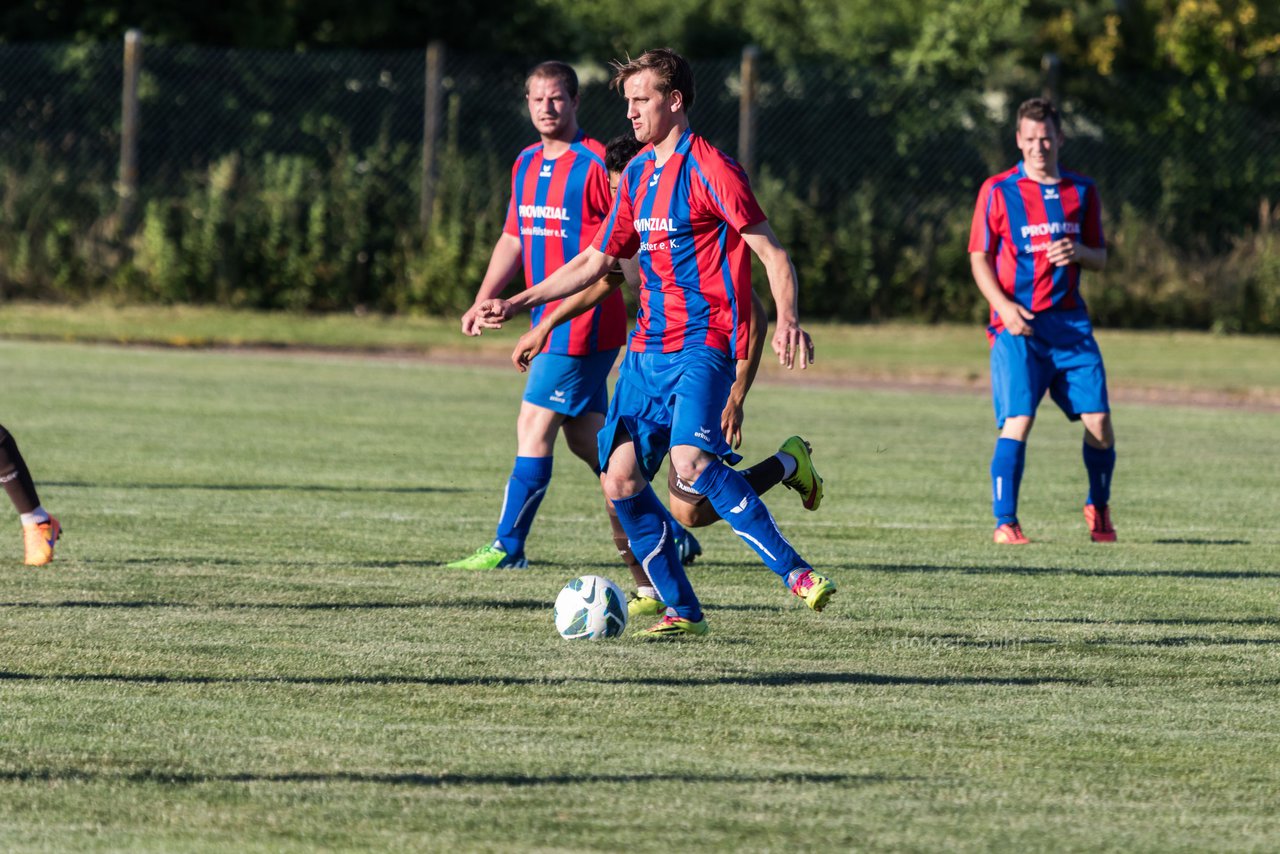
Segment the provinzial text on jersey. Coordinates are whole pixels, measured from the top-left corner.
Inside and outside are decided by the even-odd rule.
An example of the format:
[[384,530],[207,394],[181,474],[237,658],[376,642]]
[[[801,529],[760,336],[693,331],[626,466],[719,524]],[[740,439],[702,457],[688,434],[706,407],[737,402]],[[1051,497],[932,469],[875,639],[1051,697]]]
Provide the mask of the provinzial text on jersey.
[[671,232],[677,230],[677,226],[674,220],[669,218],[640,218],[633,221],[636,232],[660,231]]
[[1081,228],[1079,223],[1058,221],[1025,225],[1021,226],[1021,237],[1040,236],[1062,234],[1080,234]]
[[553,219],[569,223],[570,217],[566,208],[562,207],[538,205],[529,205],[523,204],[518,206],[518,215],[522,218],[530,218]]

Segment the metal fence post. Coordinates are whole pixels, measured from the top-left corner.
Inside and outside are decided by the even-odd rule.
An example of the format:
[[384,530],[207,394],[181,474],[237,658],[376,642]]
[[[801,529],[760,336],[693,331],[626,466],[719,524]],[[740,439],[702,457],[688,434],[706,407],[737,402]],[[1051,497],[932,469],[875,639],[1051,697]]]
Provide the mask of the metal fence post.
[[756,104],[758,48],[749,44],[742,50],[739,120],[738,161],[749,177],[754,175],[754,152],[756,133]]
[[1041,63],[1042,76],[1042,96],[1052,101],[1055,106],[1060,109],[1059,95],[1061,72],[1061,65],[1060,60],[1056,53],[1049,52],[1043,55]]
[[433,41],[428,44],[426,51],[423,136],[420,199],[420,228],[425,235],[430,229],[436,189],[436,171],[437,145],[442,125],[441,117],[445,47],[441,41]]
[[138,142],[140,122],[140,113],[138,97],[138,85],[142,62],[142,31],[135,28],[127,31],[125,35],[123,72],[120,158],[117,191],[119,196],[118,211],[118,232],[121,237],[127,237],[132,231],[138,196],[139,169],[138,164]]

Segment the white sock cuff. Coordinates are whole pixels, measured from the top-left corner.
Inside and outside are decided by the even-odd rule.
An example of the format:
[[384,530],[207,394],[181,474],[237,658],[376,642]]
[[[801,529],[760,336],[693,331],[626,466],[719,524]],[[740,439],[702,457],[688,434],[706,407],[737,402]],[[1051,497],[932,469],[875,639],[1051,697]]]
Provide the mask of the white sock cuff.
[[49,521],[50,517],[49,513],[41,506],[39,506],[29,513],[20,514],[20,520],[22,525],[40,524]]
[[775,456],[781,463],[783,467],[783,478],[784,480],[794,475],[798,467],[796,459],[789,454],[782,452],[778,452]]

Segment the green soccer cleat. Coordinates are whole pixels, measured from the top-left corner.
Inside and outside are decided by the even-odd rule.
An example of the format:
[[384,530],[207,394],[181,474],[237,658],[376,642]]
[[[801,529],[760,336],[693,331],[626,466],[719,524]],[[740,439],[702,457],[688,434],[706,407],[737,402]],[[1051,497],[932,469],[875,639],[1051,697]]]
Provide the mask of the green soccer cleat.
[[831,597],[838,591],[834,582],[811,569],[799,569],[792,571],[788,579],[788,585],[792,593],[804,601],[813,611],[822,611]]
[[803,505],[807,510],[814,511],[818,509],[823,499],[823,480],[816,471],[811,458],[811,446],[799,436],[792,436],[782,443],[778,451],[791,456],[796,462],[796,469],[792,476],[783,480],[783,485],[800,493]]
[[640,632],[641,636],[647,638],[655,638],[678,637],[684,635],[704,636],[708,633],[709,627],[705,618],[695,621],[672,615],[666,615],[663,619],[653,626]]
[[628,620],[660,616],[666,611],[666,605],[661,600],[646,596],[633,595],[628,601]]
[[496,545],[487,545],[478,549],[472,554],[459,560],[445,564],[446,568],[455,569],[478,570],[509,569],[527,569],[529,565],[528,560],[523,554],[512,556]]

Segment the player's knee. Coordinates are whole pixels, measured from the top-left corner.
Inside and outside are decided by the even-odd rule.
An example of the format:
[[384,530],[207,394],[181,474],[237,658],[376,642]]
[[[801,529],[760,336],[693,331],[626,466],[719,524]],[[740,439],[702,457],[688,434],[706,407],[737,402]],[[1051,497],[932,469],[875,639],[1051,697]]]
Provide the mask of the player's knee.
[[1001,429],[1000,437],[1026,442],[1034,422],[1034,418],[1029,416],[1017,416],[1006,419]]
[[647,484],[644,480],[638,480],[625,473],[616,473],[611,470],[604,473],[602,477],[602,486],[606,497],[612,501],[622,500],[638,494],[644,489]]
[[1081,419],[1089,437],[1094,440],[1094,444],[1104,449],[1112,447],[1115,442],[1112,424],[1109,413],[1090,413],[1082,414]]
[[517,443],[521,455],[530,456],[548,456],[553,453],[555,442],[564,418],[559,413],[526,404],[522,408],[517,418]]
[[[672,468],[678,478],[688,484],[693,484],[700,476],[713,458],[704,452],[690,453],[678,453],[676,449],[673,449],[670,460]],[[700,450],[691,448],[690,451],[696,451]]]

